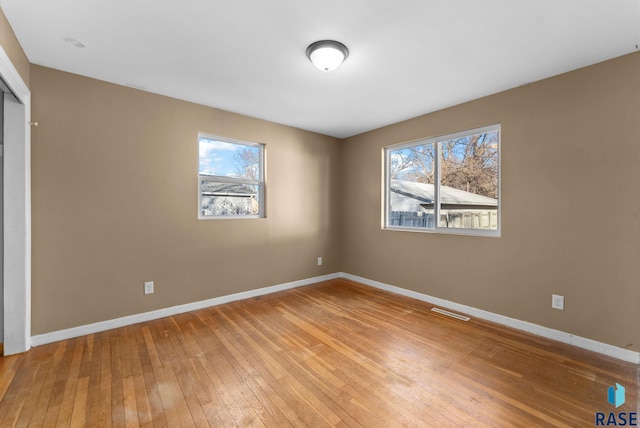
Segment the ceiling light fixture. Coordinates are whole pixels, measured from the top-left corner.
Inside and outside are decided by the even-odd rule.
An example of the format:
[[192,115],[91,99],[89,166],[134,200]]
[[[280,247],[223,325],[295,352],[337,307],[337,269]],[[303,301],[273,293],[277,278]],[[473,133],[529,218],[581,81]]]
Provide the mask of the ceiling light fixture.
[[331,40],[316,41],[307,47],[306,54],[315,67],[322,71],[328,72],[337,69],[348,56],[349,52],[346,46],[339,42]]

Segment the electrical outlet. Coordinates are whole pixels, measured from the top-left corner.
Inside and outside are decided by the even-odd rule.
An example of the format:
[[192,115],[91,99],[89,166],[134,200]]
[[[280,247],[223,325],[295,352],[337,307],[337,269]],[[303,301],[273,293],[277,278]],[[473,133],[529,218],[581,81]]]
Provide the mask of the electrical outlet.
[[152,281],[147,281],[149,282],[144,282],[144,294],[153,294],[154,292],[154,282]]
[[317,265],[320,266],[324,263],[323,262],[322,257],[318,257],[317,260]]
[[560,310],[564,310],[564,296],[552,294],[552,308]]

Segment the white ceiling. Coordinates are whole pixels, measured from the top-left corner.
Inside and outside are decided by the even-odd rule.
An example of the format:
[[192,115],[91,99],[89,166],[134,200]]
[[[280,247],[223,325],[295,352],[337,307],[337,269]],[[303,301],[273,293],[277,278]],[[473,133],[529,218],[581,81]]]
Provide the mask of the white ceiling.
[[[37,64],[342,138],[636,51],[640,42],[640,0],[325,0],[321,1],[273,0],[0,0],[0,4],[32,64]],[[316,70],[304,55],[308,44],[321,39],[335,39],[347,45],[351,53],[339,70],[327,74]],[[65,42],[65,38],[74,38],[87,46],[81,49]]]

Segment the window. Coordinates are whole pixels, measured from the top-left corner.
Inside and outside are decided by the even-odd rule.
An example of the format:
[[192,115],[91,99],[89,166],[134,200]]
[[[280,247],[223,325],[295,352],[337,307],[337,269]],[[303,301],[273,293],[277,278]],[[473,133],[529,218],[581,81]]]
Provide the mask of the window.
[[463,132],[384,148],[385,168],[385,228],[397,230],[411,230],[479,235],[499,236],[500,224],[500,183],[499,174],[500,124]]
[[237,141],[225,138],[200,135],[199,140],[199,218],[251,218],[264,217],[264,145],[255,143]]

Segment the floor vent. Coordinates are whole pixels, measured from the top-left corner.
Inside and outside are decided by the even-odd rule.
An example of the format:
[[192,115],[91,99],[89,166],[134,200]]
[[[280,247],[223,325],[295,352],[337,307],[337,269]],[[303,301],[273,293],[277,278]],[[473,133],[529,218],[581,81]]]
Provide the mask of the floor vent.
[[451,312],[438,308],[435,307],[430,310],[440,314],[457,319],[464,321],[469,321],[470,319],[471,318],[462,315]]

